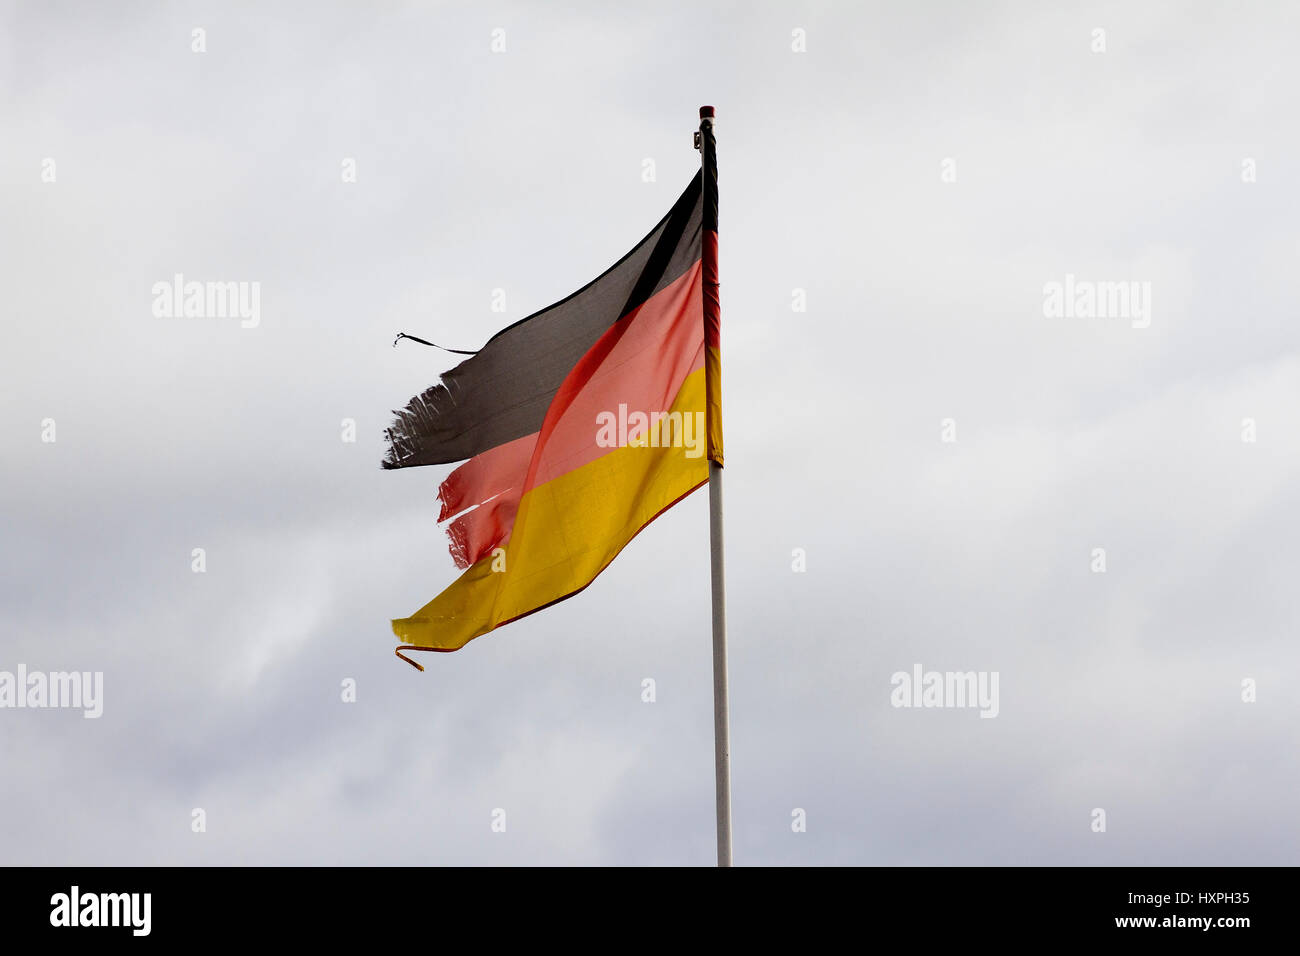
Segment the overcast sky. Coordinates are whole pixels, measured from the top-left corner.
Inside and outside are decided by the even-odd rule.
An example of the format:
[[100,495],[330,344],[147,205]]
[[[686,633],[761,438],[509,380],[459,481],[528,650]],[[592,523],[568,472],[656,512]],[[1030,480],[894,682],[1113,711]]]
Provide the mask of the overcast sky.
[[[648,4],[214,3],[0,3],[0,470],[0,669],[103,671],[103,717],[72,710],[0,709],[0,862],[28,864],[712,864],[714,855],[707,495],[697,493],[656,521],[580,596],[411,668],[394,658],[389,619],[410,615],[456,577],[433,497],[449,466],[380,471],[390,415],[457,359],[393,337],[399,329],[462,349],[585,284],[629,249],[664,214],[699,166],[690,142],[700,104],[717,106],[735,843],[737,864],[1294,864],[1300,851],[1296,599],[1300,562],[1300,248],[1298,8],[1288,3],[659,3]],[[152,287],[175,276],[260,283],[260,320],[157,317]],[[894,708],[890,675],[922,668],[999,674],[999,710]],[[1044,286],[1074,280],[1149,283],[1148,318],[1046,315]]]

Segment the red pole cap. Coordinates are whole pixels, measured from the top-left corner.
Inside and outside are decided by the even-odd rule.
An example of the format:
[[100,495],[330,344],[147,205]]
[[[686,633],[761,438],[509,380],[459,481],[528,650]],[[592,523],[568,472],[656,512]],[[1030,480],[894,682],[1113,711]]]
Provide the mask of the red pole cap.
[[699,115],[701,119],[708,118],[714,118],[715,115],[714,106],[702,106],[699,110]]

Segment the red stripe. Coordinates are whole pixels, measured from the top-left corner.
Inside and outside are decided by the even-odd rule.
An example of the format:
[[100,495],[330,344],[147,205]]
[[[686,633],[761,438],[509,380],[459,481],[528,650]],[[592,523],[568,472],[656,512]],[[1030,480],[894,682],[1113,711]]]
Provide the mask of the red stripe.
[[718,235],[716,231],[708,230],[703,234],[704,251],[702,260],[707,270],[702,279],[704,291],[704,307],[705,343],[707,347],[720,348],[720,320],[719,281],[717,265],[718,245]]
[[438,521],[442,522],[467,509],[480,504],[522,484],[537,438],[536,432],[487,450],[473,457],[450,473],[439,488],[438,495],[441,505]]
[[703,366],[704,341],[699,322],[701,262],[697,261],[687,272],[612,327],[596,342],[557,391],[541,432],[500,445],[473,457],[450,474],[438,492],[442,503],[439,521],[458,515],[447,528],[454,560],[461,569],[472,565],[508,541],[522,493],[588,463],[612,450],[597,444],[597,415],[605,411],[617,414],[620,403],[644,413],[669,410],[687,375]]
[[599,457],[612,449],[596,445],[596,415],[601,412],[617,412],[619,403],[642,412],[667,411],[689,372],[702,367],[704,343],[699,324],[701,263],[697,261],[685,274],[613,326],[590,349],[558,389],[545,418],[524,485],[526,491]]
[[544,424],[534,456],[537,466],[524,488],[536,487],[586,464],[613,450],[597,444],[597,418],[603,413],[618,414],[621,403],[631,412],[656,412],[669,410],[688,374],[703,367],[703,343],[698,321],[700,310],[700,265],[698,261],[688,272],[604,335],[561,387]]

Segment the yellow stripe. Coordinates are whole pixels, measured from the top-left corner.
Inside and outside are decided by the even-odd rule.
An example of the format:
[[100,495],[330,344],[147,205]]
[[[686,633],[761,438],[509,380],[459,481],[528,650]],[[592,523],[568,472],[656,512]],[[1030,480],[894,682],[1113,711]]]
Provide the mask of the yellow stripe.
[[705,353],[705,366],[707,390],[708,458],[723,466],[722,411],[721,413],[721,378],[720,349],[706,346]]
[[[708,460],[696,436],[696,448],[627,447],[615,449],[591,462],[524,493],[504,556],[486,556],[468,569],[454,583],[411,617],[392,621],[394,634],[407,644],[451,651],[507,622],[567,596],[587,585],[607,566],[636,533],[662,511],[708,479]],[[687,376],[670,411],[692,415],[705,409],[705,369]]]

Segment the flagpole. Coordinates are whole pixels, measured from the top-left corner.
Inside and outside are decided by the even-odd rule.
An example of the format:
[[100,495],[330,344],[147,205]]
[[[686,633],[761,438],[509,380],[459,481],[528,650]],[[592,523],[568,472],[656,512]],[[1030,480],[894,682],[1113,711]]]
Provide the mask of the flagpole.
[[[715,753],[715,780],[717,847],[717,866],[732,866],[731,803],[729,760],[729,719],[724,572],[724,550],[721,448],[713,448],[714,435],[721,435],[720,421],[709,428],[710,442],[709,480],[710,546]],[[717,176],[713,106],[700,107],[700,125],[697,139],[701,155],[704,220],[702,224],[702,267],[706,332],[705,343],[717,349],[718,293],[717,235]],[[713,416],[721,409],[717,400],[719,383],[715,381],[709,389],[708,413]],[[706,360],[706,375],[713,371]]]

